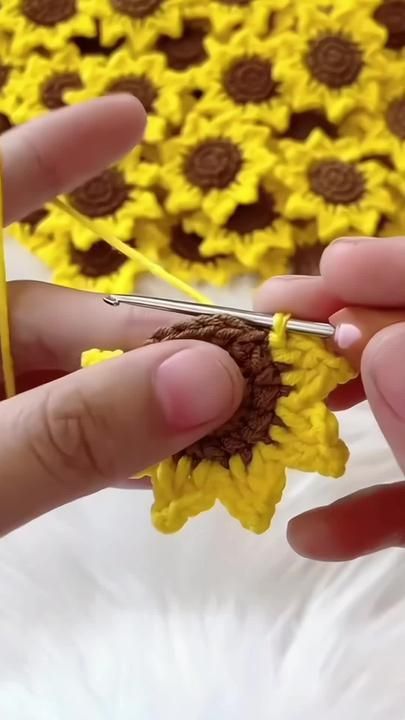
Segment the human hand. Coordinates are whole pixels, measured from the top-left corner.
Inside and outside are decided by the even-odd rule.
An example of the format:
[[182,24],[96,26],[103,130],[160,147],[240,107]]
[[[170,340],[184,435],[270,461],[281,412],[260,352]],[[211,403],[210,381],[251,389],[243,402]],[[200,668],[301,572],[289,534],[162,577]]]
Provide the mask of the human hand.
[[[256,308],[263,312],[286,311],[299,318],[323,321],[329,318],[337,328],[335,345],[360,372],[360,378],[339,389],[330,399],[330,406],[336,410],[347,408],[367,399],[403,473],[405,467],[405,238],[381,239],[349,238],[334,243],[325,250],[321,263],[320,277],[302,277],[288,276],[271,280],[259,290],[256,300]],[[299,554],[318,560],[337,561],[350,559],[391,547],[405,547],[405,481],[361,490],[326,507],[311,510],[290,521],[288,531],[289,542]]]
[[[166,313],[147,312],[123,307],[116,313],[102,303],[98,296],[40,283],[15,282],[9,284],[11,335],[19,395],[0,404],[0,536],[56,507],[111,485],[118,485],[134,474],[193,443],[228,420],[236,410],[242,398],[243,385],[239,370],[227,353],[212,345],[194,342],[168,342],[138,349],[157,328],[171,321]],[[8,132],[1,139],[5,179],[5,212],[7,224],[25,216],[57,195],[71,191],[129,152],[141,138],[145,123],[144,110],[133,97],[111,96],[85,105],[57,111],[44,118]],[[127,350],[124,356],[85,370],[78,370],[82,351],[90,347]]]

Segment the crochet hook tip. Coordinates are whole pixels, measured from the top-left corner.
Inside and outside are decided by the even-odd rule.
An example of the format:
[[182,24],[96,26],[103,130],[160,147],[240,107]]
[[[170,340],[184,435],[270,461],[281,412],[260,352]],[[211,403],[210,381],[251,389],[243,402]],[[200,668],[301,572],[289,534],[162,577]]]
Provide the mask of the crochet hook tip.
[[120,301],[117,297],[112,295],[108,295],[103,298],[103,301],[107,304],[115,307],[120,305]]

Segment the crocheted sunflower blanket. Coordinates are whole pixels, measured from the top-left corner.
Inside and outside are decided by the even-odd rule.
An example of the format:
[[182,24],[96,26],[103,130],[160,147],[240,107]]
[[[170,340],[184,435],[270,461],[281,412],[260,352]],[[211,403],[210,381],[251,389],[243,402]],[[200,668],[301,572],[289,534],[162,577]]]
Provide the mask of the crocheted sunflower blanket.
[[[57,108],[109,93],[127,91],[140,99],[150,117],[143,144],[120,163],[75,190],[67,199],[74,209],[89,218],[107,221],[113,233],[186,281],[222,285],[249,271],[265,278],[282,273],[317,273],[322,248],[340,234],[396,235],[405,228],[405,96],[402,84],[405,40],[405,0],[199,0],[2,0],[0,10],[0,132]],[[39,209],[13,228],[18,239],[53,269],[55,283],[90,290],[132,292],[143,269],[135,260],[129,260],[51,204]]]

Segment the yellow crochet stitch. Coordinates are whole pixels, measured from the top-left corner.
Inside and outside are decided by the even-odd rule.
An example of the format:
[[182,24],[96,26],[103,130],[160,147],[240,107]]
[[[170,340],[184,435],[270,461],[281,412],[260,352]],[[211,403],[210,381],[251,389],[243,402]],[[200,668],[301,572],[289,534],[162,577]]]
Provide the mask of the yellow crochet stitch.
[[[268,428],[268,441],[256,443],[248,462],[236,452],[230,458],[228,466],[218,461],[206,459],[195,462],[188,453],[169,458],[154,467],[146,468],[144,472],[151,477],[155,500],[152,510],[152,520],[155,527],[163,533],[175,533],[184,526],[188,519],[209,509],[218,501],[247,529],[256,533],[264,533],[269,527],[277,505],[284,491],[287,468],[337,477],[343,474],[349,454],[347,448],[339,438],[337,418],[326,407],[325,400],[332,390],[354,377],[354,373],[346,361],[331,354],[321,340],[285,332],[287,316],[279,315],[276,319],[275,327],[268,337],[269,366],[276,364],[281,368],[281,381],[284,389],[276,403],[273,419]],[[92,350],[83,354],[83,365],[87,367],[107,359],[113,355],[97,350]]]

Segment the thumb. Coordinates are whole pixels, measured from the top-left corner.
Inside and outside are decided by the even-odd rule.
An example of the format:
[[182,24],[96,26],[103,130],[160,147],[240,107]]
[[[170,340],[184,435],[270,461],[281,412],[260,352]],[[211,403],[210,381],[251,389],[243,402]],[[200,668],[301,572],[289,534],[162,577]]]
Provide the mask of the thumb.
[[403,472],[405,472],[405,332],[405,321],[382,329],[372,338],[366,347],[362,357],[361,366],[361,373],[366,394],[372,410]]
[[227,421],[238,408],[243,396],[243,380],[236,365],[227,353],[215,346],[191,341],[174,341],[145,347],[103,364],[86,369],[1,403],[0,408],[0,535],[4,534],[54,508],[118,482],[183,449]]

